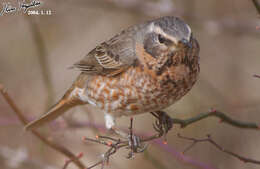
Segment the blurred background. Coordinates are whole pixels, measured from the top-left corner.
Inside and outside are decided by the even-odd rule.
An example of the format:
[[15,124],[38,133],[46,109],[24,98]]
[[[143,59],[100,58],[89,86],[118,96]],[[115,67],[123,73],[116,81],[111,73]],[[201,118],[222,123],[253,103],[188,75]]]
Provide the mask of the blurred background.
[[[254,78],[252,74],[260,74],[260,31],[255,28],[260,25],[260,18],[251,0],[217,0],[203,1],[181,0],[73,0],[60,1],[42,0],[43,4],[28,10],[51,11],[51,15],[28,15],[21,12],[6,13],[0,17],[0,83],[4,84],[11,96],[27,118],[31,120],[41,115],[64,94],[79,73],[79,72],[67,68],[81,58],[98,44],[131,25],[162,16],[171,15],[182,17],[191,27],[194,35],[200,43],[201,72],[199,80],[191,91],[180,101],[166,110],[172,117],[184,119],[195,116],[212,108],[220,110],[237,120],[260,123],[260,79]],[[126,159],[127,151],[122,150],[112,157],[110,163],[106,168],[117,168],[124,169],[133,168],[192,169],[196,168],[227,169],[255,169],[260,167],[256,165],[244,163],[237,159],[221,152],[208,143],[200,143],[186,153],[184,158],[180,153],[191,143],[176,137],[177,133],[190,137],[203,138],[210,133],[215,141],[231,151],[247,157],[260,160],[260,136],[258,131],[235,128],[226,124],[220,123],[218,119],[211,117],[181,130],[177,125],[168,134],[168,147],[164,149],[156,143],[151,143],[145,153],[139,154],[132,160]],[[33,169],[37,168],[52,169],[62,168],[65,162],[66,157],[47,146],[29,132],[24,132],[23,126],[1,95],[0,100],[0,169]],[[82,162],[88,166],[98,161],[107,148],[96,144],[87,144],[82,142],[82,137],[86,136],[92,138],[100,131],[84,127],[79,128],[69,125],[68,121],[86,123],[90,121],[102,126],[104,122],[102,113],[90,107],[85,106],[72,109],[49,126],[39,129],[43,135],[64,146],[76,154],[83,152]],[[149,113],[134,117],[134,129],[139,132],[148,133],[153,132],[152,125],[154,119]],[[130,118],[124,117],[118,120],[119,126],[128,127]],[[17,7],[17,1],[0,0],[0,10],[8,1],[12,5]],[[68,168],[78,168],[72,163]]]

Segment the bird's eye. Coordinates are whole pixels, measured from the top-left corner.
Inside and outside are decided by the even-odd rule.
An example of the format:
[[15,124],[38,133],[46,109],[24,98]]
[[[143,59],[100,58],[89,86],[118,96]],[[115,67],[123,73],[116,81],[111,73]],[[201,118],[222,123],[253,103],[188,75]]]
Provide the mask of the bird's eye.
[[158,38],[158,39],[160,43],[164,43],[168,40],[160,34],[159,33]]

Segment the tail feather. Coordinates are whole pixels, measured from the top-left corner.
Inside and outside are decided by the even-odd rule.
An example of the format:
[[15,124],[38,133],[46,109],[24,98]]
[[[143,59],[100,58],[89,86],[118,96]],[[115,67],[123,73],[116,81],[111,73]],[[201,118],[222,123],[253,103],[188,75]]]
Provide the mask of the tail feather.
[[51,121],[55,119],[64,113],[72,107],[75,105],[69,104],[63,100],[62,100],[56,104],[46,113],[40,117],[40,118],[33,121],[29,123],[25,126],[25,130],[30,130],[38,127],[46,123],[47,122]]
[[78,96],[77,90],[78,88],[73,85],[65,94],[60,101],[56,104],[46,113],[39,118],[29,123],[25,126],[25,130],[30,130],[38,127],[46,123],[55,119],[64,113],[71,108],[77,105],[84,104],[86,104],[80,100]]
[[85,84],[88,77],[85,74],[81,73],[76,80],[57,104],[56,104],[46,113],[39,118],[29,123],[25,126],[25,130],[30,130],[38,127],[46,123],[55,119],[64,113],[71,108],[77,105],[86,104],[88,103],[86,101],[82,101],[79,96],[80,95],[82,94],[82,89],[83,89]]

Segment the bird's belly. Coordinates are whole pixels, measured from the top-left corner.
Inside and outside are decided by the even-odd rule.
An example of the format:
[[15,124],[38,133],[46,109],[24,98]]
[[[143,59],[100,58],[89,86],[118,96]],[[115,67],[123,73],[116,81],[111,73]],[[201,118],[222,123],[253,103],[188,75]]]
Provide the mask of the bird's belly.
[[133,115],[147,112],[160,110],[167,107],[172,104],[179,99],[189,91],[183,91],[181,88],[177,87],[175,83],[170,83],[165,86],[162,86],[162,79],[158,81],[158,79],[150,76],[136,69],[132,68],[127,71],[119,76],[115,77],[98,76],[90,80],[87,86],[85,93],[87,97],[88,102],[93,105],[99,108],[105,112],[113,114],[115,116],[129,115]]

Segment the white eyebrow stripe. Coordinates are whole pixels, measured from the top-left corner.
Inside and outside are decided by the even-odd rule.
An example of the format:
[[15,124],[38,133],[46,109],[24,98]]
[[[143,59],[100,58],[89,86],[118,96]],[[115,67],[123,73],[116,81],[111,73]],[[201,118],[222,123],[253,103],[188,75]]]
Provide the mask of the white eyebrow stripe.
[[189,25],[186,24],[188,29],[188,33],[189,31],[188,35],[188,39],[190,42],[191,34],[192,34],[191,29],[189,26]]
[[175,38],[171,36],[170,36],[164,32],[161,28],[157,26],[153,26],[153,32],[158,33],[156,34],[160,34],[167,38],[171,40],[176,44],[178,43],[178,40]]

